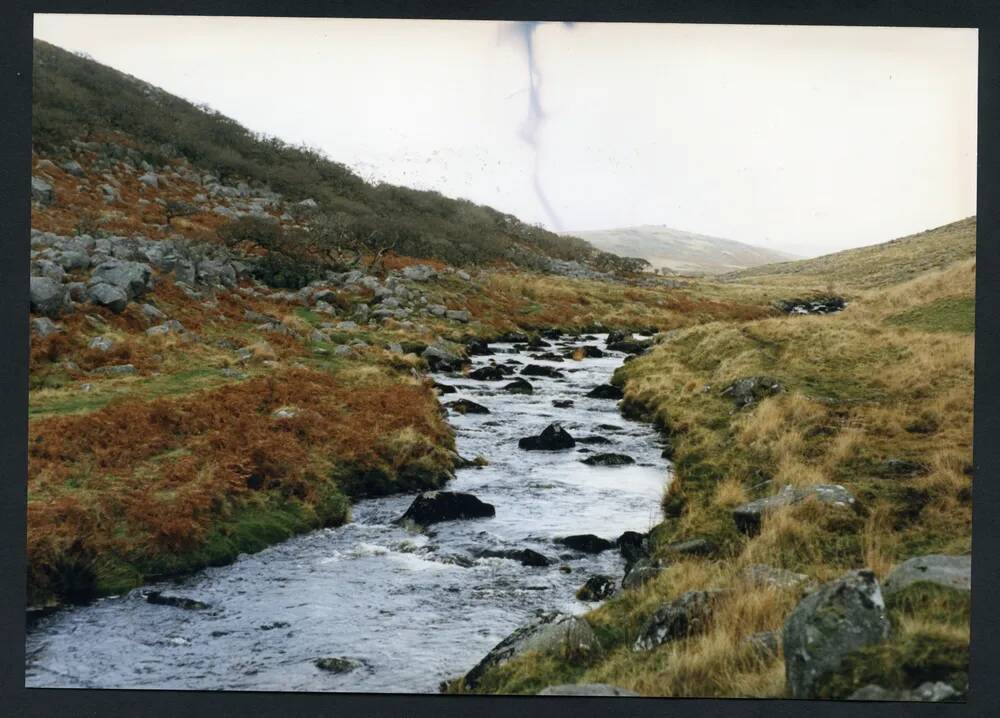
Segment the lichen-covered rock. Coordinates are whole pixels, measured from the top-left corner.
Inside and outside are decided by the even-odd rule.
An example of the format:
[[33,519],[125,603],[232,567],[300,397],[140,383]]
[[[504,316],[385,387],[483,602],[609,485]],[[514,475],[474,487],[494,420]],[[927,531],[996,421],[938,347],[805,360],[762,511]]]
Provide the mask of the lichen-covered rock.
[[468,364],[468,360],[464,358],[457,353],[441,343],[437,342],[428,346],[421,354],[424,359],[432,371],[448,371],[452,372],[461,370],[462,366]]
[[32,200],[44,205],[48,205],[55,201],[55,193],[51,184],[36,176],[31,176],[31,196]]
[[628,568],[622,580],[622,588],[626,590],[638,588],[661,574],[665,567],[663,563],[659,561],[648,558],[637,559],[632,566]]
[[894,568],[885,579],[883,586],[883,592],[886,598],[916,583],[924,582],[964,592],[971,591],[971,555],[937,555],[933,554],[908,559]]
[[488,670],[505,664],[514,658],[530,651],[542,653],[559,652],[575,660],[586,660],[599,654],[602,649],[599,640],[585,618],[559,613],[544,614],[533,621],[517,629],[498,644],[471,670],[464,676],[463,681],[466,687],[474,689]]
[[777,494],[756,500],[738,507],[732,511],[733,518],[739,530],[747,534],[755,534],[760,530],[762,519],[766,514],[779,508],[796,504],[810,498],[817,500],[826,505],[843,508],[858,508],[854,497],[844,486],[833,484],[819,484],[811,486],[797,487],[787,485]]
[[597,575],[589,578],[581,588],[576,592],[576,598],[582,601],[591,602],[602,601],[607,599],[614,595],[616,588],[614,580],[610,576],[602,575]]
[[809,698],[815,694],[820,680],[837,670],[844,658],[851,653],[865,646],[881,642],[888,637],[890,627],[880,586],[871,570],[859,570],[850,572],[807,596],[797,605],[786,621],[783,630],[783,646],[788,690],[793,698]]
[[129,300],[142,296],[153,288],[152,268],[144,263],[112,259],[101,263],[94,270],[91,276],[90,284],[94,285],[102,283],[121,289],[126,295]]
[[87,289],[87,296],[90,301],[95,304],[106,307],[115,313],[119,313],[124,310],[128,302],[128,298],[125,292],[118,287],[103,282],[90,285]]
[[40,337],[45,338],[62,330],[61,327],[53,322],[48,317],[39,317],[31,320],[31,330]]
[[743,578],[752,587],[771,587],[784,590],[797,588],[811,591],[816,588],[815,583],[808,575],[794,572],[783,569],[762,564],[755,564],[746,568],[742,573]]
[[704,630],[710,617],[714,603],[721,593],[715,590],[687,591],[676,599],[661,605],[647,620],[639,630],[639,634],[632,647],[633,651],[648,651],[664,643],[699,633]]
[[67,289],[60,283],[48,277],[32,276],[29,282],[29,291],[30,311],[50,317],[56,317],[67,308]]
[[730,398],[738,410],[756,403],[764,398],[781,392],[784,388],[775,378],[763,376],[753,376],[740,379],[725,387],[721,394]]

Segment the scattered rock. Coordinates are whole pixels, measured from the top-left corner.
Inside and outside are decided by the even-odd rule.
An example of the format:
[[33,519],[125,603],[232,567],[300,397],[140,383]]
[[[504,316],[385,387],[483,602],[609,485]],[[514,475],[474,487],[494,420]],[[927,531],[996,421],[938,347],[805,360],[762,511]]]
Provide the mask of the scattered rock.
[[178,320],[168,320],[167,322],[151,327],[146,330],[146,334],[150,336],[164,336],[170,334],[179,334],[185,332],[183,325]]
[[402,273],[403,277],[411,281],[426,282],[438,275],[435,269],[426,265],[412,265],[407,267],[403,268]]
[[31,330],[40,337],[45,338],[62,330],[61,327],[53,322],[48,317],[39,317],[31,320]]
[[552,564],[552,560],[542,554],[530,549],[492,550],[488,549],[480,552],[480,556],[488,557],[503,558],[518,561],[524,566],[539,567],[545,567]]
[[783,391],[783,386],[776,380],[770,377],[760,376],[753,376],[740,379],[727,386],[720,395],[730,397],[736,409],[741,409],[756,403],[762,399],[779,393]]
[[69,160],[61,165],[61,168],[69,174],[78,177],[83,177],[85,173],[81,165],[76,160]]
[[124,291],[129,300],[142,296],[153,288],[152,269],[148,264],[137,262],[112,259],[101,263],[92,272],[90,284],[95,285],[101,283],[109,284]]
[[556,378],[561,378],[565,375],[557,369],[550,367],[532,364],[529,364],[522,369],[520,373],[525,376],[538,376]]
[[719,596],[719,591],[688,591],[676,599],[660,606],[641,627],[637,638],[633,645],[633,651],[645,651],[650,650],[664,643],[699,633],[704,629],[710,616],[714,601]]
[[600,453],[588,457],[582,460],[582,463],[592,466],[620,466],[634,464],[635,460],[631,457],[623,454],[613,453]]
[[582,534],[580,535],[573,535],[556,539],[556,543],[567,546],[568,548],[585,553],[593,554],[597,554],[607,550],[615,548],[615,543],[592,534]]
[[491,505],[483,502],[471,494],[447,491],[432,491],[422,493],[416,497],[411,505],[397,522],[411,521],[416,524],[424,526],[443,521],[488,517],[495,516],[495,508]]
[[208,604],[189,598],[164,594],[158,591],[153,591],[145,593],[145,600],[151,604],[169,606],[180,608],[186,610],[204,610],[210,608]]
[[33,175],[31,178],[31,196],[32,200],[44,205],[51,205],[55,200],[55,193],[51,184],[40,178]]
[[621,389],[610,384],[603,385],[599,385],[586,394],[587,397],[592,398],[617,400],[623,398],[623,393]]
[[928,583],[964,592],[971,591],[971,555],[945,555],[931,554],[908,559],[894,568],[885,579],[883,586],[883,592],[886,598],[916,583]]
[[583,586],[577,592],[575,597],[579,600],[589,602],[603,601],[613,596],[616,590],[615,582],[611,577],[604,575],[597,575],[589,578]]
[[782,507],[793,505],[812,497],[825,504],[838,507],[856,508],[856,502],[852,494],[842,486],[833,484],[819,484],[805,487],[793,487],[787,484],[778,494],[753,501],[734,509],[732,514],[738,529],[744,533],[752,535],[759,532],[763,517],[768,513]]
[[495,365],[487,365],[471,371],[468,375],[470,379],[482,381],[501,381],[505,379],[508,374],[501,366]]
[[519,440],[518,447],[524,450],[562,450],[571,448],[576,445],[574,438],[557,423],[553,423],[544,429],[539,436],[531,437],[526,437]]
[[775,302],[775,306],[781,311],[792,315],[815,314],[827,314],[842,311],[846,306],[845,300],[840,297],[830,296],[828,297],[819,297],[812,299],[795,299],[779,300]]
[[819,679],[838,668],[846,655],[865,646],[883,641],[888,637],[890,628],[880,587],[871,570],[857,570],[827,584],[802,600],[786,620],[783,631],[783,648],[788,688],[793,698],[810,698],[815,694]]
[[517,629],[497,645],[471,670],[464,676],[463,681],[468,688],[475,688],[487,670],[504,665],[512,659],[530,651],[541,653],[558,652],[572,660],[584,660],[600,653],[602,649],[596,635],[585,619],[567,614],[549,613],[538,617],[533,621]]
[[574,400],[552,400],[552,405],[557,408],[569,408],[574,406]]
[[682,555],[703,556],[707,556],[713,554],[716,547],[712,542],[704,538],[699,537],[683,541],[670,544],[664,548],[668,552]]
[[533,393],[533,385],[525,379],[518,377],[513,381],[503,386],[503,390],[509,393],[516,394],[529,395]]
[[772,587],[780,589],[793,589],[798,588],[809,591],[815,590],[814,581],[807,574],[795,573],[784,569],[761,564],[755,564],[745,568],[741,575],[749,585],[755,587]]
[[464,398],[445,404],[446,407],[462,415],[469,414],[489,414],[490,412],[488,408],[482,405]]
[[622,589],[633,589],[641,586],[660,575],[665,568],[665,564],[659,561],[655,561],[649,558],[639,558],[635,562],[627,571],[622,580]]
[[115,343],[114,339],[109,336],[95,336],[88,343],[88,349],[95,350],[105,353],[113,348]]
[[100,367],[93,369],[91,373],[104,374],[110,376],[117,376],[130,375],[136,372],[134,365],[130,364],[124,364],[120,365],[112,365]]
[[138,181],[144,185],[152,189],[157,189],[159,186],[159,181],[157,175],[151,171],[138,177]]
[[458,371],[469,362],[441,343],[435,343],[430,345],[423,351],[421,355],[427,363],[432,371],[448,371],[453,372]]
[[445,313],[445,318],[463,323],[468,323],[471,319],[471,313],[467,310],[447,310]]
[[140,311],[147,319],[152,320],[163,319],[167,316],[156,307],[153,304],[145,303],[139,307]]
[[98,283],[87,286],[87,296],[91,302],[100,306],[104,306],[116,314],[122,312],[126,307],[128,300],[126,293],[121,289],[106,283]]
[[598,683],[587,683],[585,684],[566,684],[547,687],[538,693],[539,696],[584,696],[607,697],[641,697],[638,693],[613,685]]
[[56,317],[67,307],[68,290],[58,282],[48,277],[32,276],[29,282],[30,308],[32,312],[50,317]]

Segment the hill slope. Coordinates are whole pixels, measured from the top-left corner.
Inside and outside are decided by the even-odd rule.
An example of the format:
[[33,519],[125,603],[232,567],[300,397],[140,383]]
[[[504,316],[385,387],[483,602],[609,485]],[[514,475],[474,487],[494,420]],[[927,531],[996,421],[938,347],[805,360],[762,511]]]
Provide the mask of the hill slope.
[[648,261],[657,269],[662,268],[681,273],[714,274],[792,259],[791,255],[726,239],[693,233],[658,225],[638,226],[604,230],[573,232],[573,236],[583,238],[598,249],[623,256],[639,257]]
[[730,273],[720,278],[726,281],[782,283],[813,279],[843,283],[860,288],[882,287],[908,280],[928,270],[943,268],[954,261],[975,257],[976,231],[976,217],[971,217],[943,226],[881,244],[844,251],[812,259],[768,265]]
[[231,185],[244,180],[254,187],[277,191],[289,201],[315,200],[321,214],[336,218],[346,235],[391,246],[404,255],[436,258],[455,263],[477,263],[503,260],[544,269],[547,259],[614,262],[577,238],[561,236],[524,223],[513,216],[463,200],[387,184],[370,185],[342,164],[329,160],[316,150],[290,145],[277,138],[258,135],[208,107],[197,106],[138,79],[36,39],[34,46],[32,129],[34,150],[56,159],[71,158],[68,147],[75,140],[131,146],[144,161],[158,170],[181,159]]

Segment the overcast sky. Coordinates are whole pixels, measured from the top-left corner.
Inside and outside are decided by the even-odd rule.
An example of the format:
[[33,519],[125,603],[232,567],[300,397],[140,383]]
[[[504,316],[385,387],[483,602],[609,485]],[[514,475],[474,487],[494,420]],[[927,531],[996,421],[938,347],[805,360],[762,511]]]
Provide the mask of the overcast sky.
[[725,25],[577,24],[388,20],[35,15],[35,36],[93,58],[193,101],[209,105],[254,130],[318,148],[367,178],[433,190],[487,204],[552,229],[567,231],[659,224],[809,256],[879,242],[975,214],[977,33],[964,29],[774,27]]

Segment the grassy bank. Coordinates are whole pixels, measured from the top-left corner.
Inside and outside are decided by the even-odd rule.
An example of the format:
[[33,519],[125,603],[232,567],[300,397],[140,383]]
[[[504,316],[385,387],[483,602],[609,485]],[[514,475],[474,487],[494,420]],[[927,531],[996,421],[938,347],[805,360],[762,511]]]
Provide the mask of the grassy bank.
[[[803,594],[802,587],[759,587],[746,569],[762,564],[807,575],[813,584],[835,578],[850,569],[867,567],[883,578],[893,565],[918,554],[969,552],[971,537],[974,259],[961,259],[884,287],[863,275],[855,285],[843,284],[849,273],[836,274],[850,306],[838,315],[712,321],[673,332],[648,353],[621,367],[614,380],[624,388],[623,411],[656,422],[668,436],[674,452],[675,476],[663,498],[664,520],[651,532],[652,554],[670,565],[642,588],[624,591],[586,615],[606,649],[599,658],[582,664],[568,656],[528,654],[486,674],[478,692],[533,693],[548,685],[571,682],[606,682],[652,696],[784,696],[785,678],[782,655],[758,650],[748,637],[764,631],[778,631]],[[960,680],[968,672],[968,598],[924,593],[919,589],[895,597],[888,607],[894,629],[890,641],[854,655],[842,675],[823,686],[824,696],[843,698],[868,681],[888,687],[909,687],[925,680]],[[695,589],[725,589],[704,632],[644,653],[630,650],[642,623],[663,602]],[[851,511],[807,501],[767,515],[757,536],[739,533],[730,512],[739,504],[777,492],[784,484],[803,485],[841,483],[857,497],[861,510]],[[768,376],[782,385],[782,391],[741,410],[721,391],[735,380],[750,376]],[[695,557],[672,554],[669,544],[693,538],[707,538],[714,547],[709,555]],[[786,292],[813,291],[820,280],[790,280],[791,272],[775,283]],[[734,296],[752,290],[742,281],[704,290]]]

